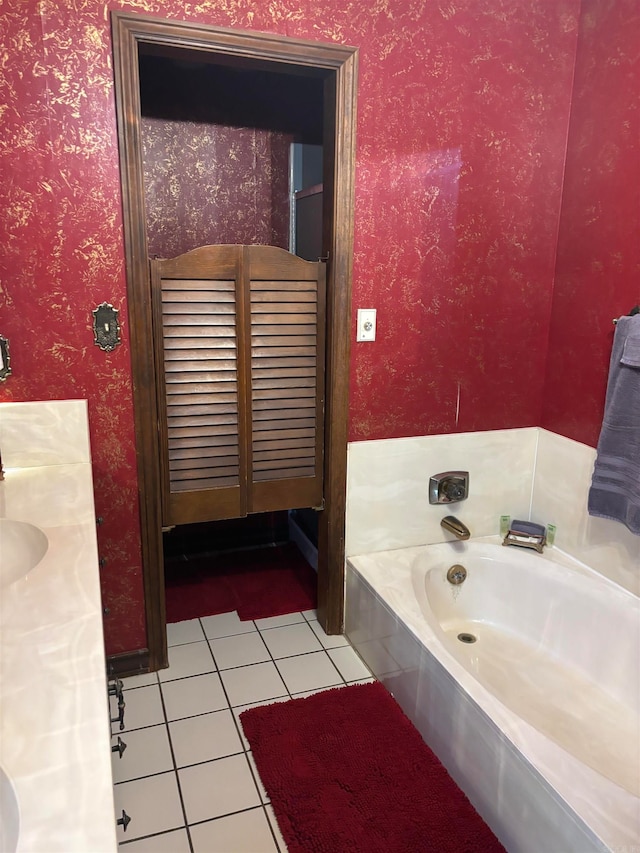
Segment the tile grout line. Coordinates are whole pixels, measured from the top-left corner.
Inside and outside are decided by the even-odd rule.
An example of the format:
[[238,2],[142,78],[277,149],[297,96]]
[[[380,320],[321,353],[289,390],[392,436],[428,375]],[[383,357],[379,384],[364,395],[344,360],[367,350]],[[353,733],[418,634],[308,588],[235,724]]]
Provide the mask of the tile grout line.
[[166,708],[162,687],[162,684],[158,678],[159,682],[160,695],[167,736],[172,759],[176,783],[181,805],[190,853],[194,853],[194,851],[186,810],[177,764]]
[[[232,717],[249,770],[252,779],[257,793],[261,808],[274,844],[275,848],[278,853],[286,853],[286,851],[281,851],[271,822],[261,793],[260,786],[254,772],[252,764],[248,758],[248,754],[252,750],[245,748],[245,737],[241,729],[240,714],[234,713],[234,709],[231,703],[219,669],[217,669],[220,680],[220,683]],[[253,622],[255,630],[260,637],[261,641],[269,654],[271,654],[263,639],[259,629],[254,620],[250,620]],[[218,666],[216,658],[210,643],[210,638],[206,637],[206,632],[205,637],[216,666]],[[285,689],[288,691],[287,685],[282,678]],[[199,621],[204,634],[204,628],[200,619]],[[264,786],[260,779],[260,783],[264,789]],[[291,698],[290,692],[288,697]]]
[[[271,805],[271,801],[267,804],[262,801],[262,796],[256,775],[258,773],[257,766],[255,772],[252,763],[246,758],[249,768],[249,769],[255,784],[263,813],[267,822],[276,850],[282,853],[286,853],[286,849],[282,852],[267,810],[267,805]],[[253,620],[255,628],[269,656],[270,660],[264,661],[264,663],[270,662],[273,663],[277,673],[281,680],[287,693],[289,701],[294,698],[294,697],[290,690],[277,665],[277,661],[274,657],[262,634],[262,630],[272,630],[277,627],[290,627],[288,626],[274,626],[262,629],[256,624],[255,620]],[[237,728],[246,757],[253,750],[245,748],[245,739],[240,720],[240,712],[236,714],[229,701],[229,706]],[[308,624],[308,622],[301,612],[300,613],[304,621],[303,622],[291,623],[294,624],[305,624],[312,630]],[[263,704],[269,704],[273,699],[282,698],[280,697],[270,697],[270,699],[265,700]],[[221,676],[220,680],[222,684],[225,696],[229,699]],[[217,665],[213,651],[211,648],[211,652]],[[264,784],[260,779],[260,784],[264,789]],[[249,703],[256,707],[257,703]],[[233,667],[232,669],[237,669],[243,667]],[[210,638],[206,638],[208,643]],[[275,812],[273,812],[276,822]],[[297,657],[301,655],[293,655]],[[265,793],[268,795],[265,788]]]
[[[264,663],[273,662],[283,682],[285,682],[277,663],[280,660],[284,660],[323,652],[327,655],[343,684],[347,686],[350,682],[344,677],[329,652],[347,648],[352,649],[357,655],[357,651],[353,647],[347,640],[344,644],[337,646],[326,647],[311,626],[309,620],[303,616],[303,621],[280,626],[271,626],[267,628],[261,628],[255,624],[255,620],[250,620],[254,622],[254,630],[237,634],[225,635],[221,637],[207,637],[201,624],[201,628],[213,659],[215,667],[215,671],[221,678],[222,673],[240,669]],[[259,661],[227,667],[223,669],[219,668],[215,655],[211,646],[211,642],[220,639],[230,639],[234,637],[240,637],[254,634],[255,632],[259,635],[270,658],[263,661]],[[303,624],[307,625],[320,646],[318,649],[286,655],[275,658],[262,635],[265,632],[282,628],[294,627]],[[308,691],[299,691],[295,694],[291,692],[285,683],[285,688],[290,698],[294,698],[299,693]],[[193,675],[169,680],[174,681],[181,680],[198,675],[203,675],[208,673],[198,673]],[[202,640],[194,640],[187,643],[177,644],[181,646],[202,642]],[[327,685],[316,690],[328,689],[338,685]],[[267,702],[279,697],[271,697],[264,702]],[[360,679],[353,679],[350,681],[356,681]],[[233,707],[229,701],[229,707]],[[225,688],[225,695],[228,698]],[[357,657],[361,660],[360,656]]]
[[[339,677],[346,686],[346,682],[328,653],[327,649],[323,645],[311,627],[308,620],[304,616],[302,611],[300,613],[305,620],[304,623],[291,623],[294,624],[305,624],[311,632],[314,637],[319,644],[321,648],[310,652],[305,652],[276,659],[271,652],[264,638],[261,638],[275,666],[278,673],[286,688],[290,698],[293,699],[296,694],[292,694],[278,665],[278,660],[290,659],[293,657],[300,657],[311,654],[315,654],[319,651],[324,651],[331,662]],[[338,685],[330,685],[318,688],[318,690],[329,689]],[[258,632],[262,632],[260,628],[256,626]],[[291,627],[287,625],[275,627]],[[308,691],[299,691],[302,693]],[[267,630],[274,630],[272,629],[264,629]]]
[[[280,851],[280,847],[277,841],[274,830],[269,819],[258,782],[254,773],[252,765],[248,758],[248,754],[251,750],[246,748],[240,721],[239,714],[234,713],[221,672],[218,667],[218,663],[212,648],[210,640],[219,638],[211,638],[207,637],[200,619],[199,618],[200,625],[203,632],[215,665],[219,678],[221,687],[239,739],[242,753],[236,753],[244,756],[259,802],[259,807],[261,808],[274,844],[275,848],[278,853],[286,853],[286,851]],[[266,648],[264,641],[254,620],[252,620],[255,629],[258,633],[263,644]],[[229,815],[219,815],[217,819]],[[233,636],[243,636],[241,635],[230,635]],[[249,634],[254,632],[245,632]],[[240,810],[247,811],[250,809]]]
[[[276,849],[282,853],[287,853],[287,850],[281,850],[276,834],[267,810],[267,804],[262,802],[262,796],[256,779],[254,773],[253,764],[247,759],[247,760],[251,774],[258,789],[258,794],[260,798],[264,815]],[[288,700],[291,700],[293,697],[286,682],[277,666],[277,663],[262,635],[262,630],[256,625],[254,619],[254,624],[262,642],[270,658],[270,662],[272,662],[283,684],[288,696]],[[236,714],[233,714],[238,729],[241,729],[240,713]],[[243,737],[243,732],[240,732],[241,740],[244,748],[245,737]],[[275,698],[281,698],[273,696],[271,700],[265,700],[264,704],[269,704]],[[246,750],[247,754],[253,751],[250,749]],[[259,776],[257,767],[257,763],[255,773]],[[274,818],[277,824],[277,819],[273,810]],[[260,779],[263,789],[265,784]],[[265,787],[265,792],[268,797],[268,793]],[[271,801],[269,796],[269,805],[271,805]],[[255,708],[257,706],[253,703],[249,703],[254,705]],[[293,623],[296,624],[302,624],[304,623]],[[278,626],[281,627],[289,627],[287,626]]]
[[178,827],[173,829],[160,831],[161,832],[152,832],[145,835],[130,839],[125,839],[119,842],[118,843],[118,848],[122,847],[155,837],[157,838],[182,829],[186,827]]

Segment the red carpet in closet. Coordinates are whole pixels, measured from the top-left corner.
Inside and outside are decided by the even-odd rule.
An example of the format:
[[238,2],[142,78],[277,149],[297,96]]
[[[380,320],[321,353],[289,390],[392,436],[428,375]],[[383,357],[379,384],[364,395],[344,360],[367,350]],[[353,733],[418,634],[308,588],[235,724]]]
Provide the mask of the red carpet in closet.
[[168,559],[165,565],[167,622],[172,623],[236,610],[241,620],[247,620],[276,616],[316,607],[317,575],[293,543],[278,546],[222,553],[187,559]]

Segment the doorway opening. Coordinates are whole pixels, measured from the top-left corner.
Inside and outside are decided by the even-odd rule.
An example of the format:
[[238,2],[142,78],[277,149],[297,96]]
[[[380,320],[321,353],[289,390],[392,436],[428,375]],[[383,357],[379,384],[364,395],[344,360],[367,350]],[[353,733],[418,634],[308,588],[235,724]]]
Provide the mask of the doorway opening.
[[[178,49],[171,52],[146,46],[139,53],[141,127],[148,246],[151,257],[172,258],[210,244],[275,246],[295,252],[292,234],[308,260],[318,260],[322,253],[322,216],[309,217],[293,190],[322,182],[323,81],[316,77],[224,67]],[[173,527],[163,533],[167,622],[174,622],[236,610],[241,618],[261,618],[317,607],[311,568],[290,538],[287,509],[216,521],[212,506],[207,521]],[[196,293],[190,292],[180,311],[191,311],[166,317],[171,335],[165,377],[171,413],[168,439],[172,445],[171,476],[175,489],[189,490],[195,483],[202,502],[205,479],[237,459],[235,446],[207,446],[207,441],[236,441],[236,436],[202,436],[205,429],[236,430],[239,422],[227,386],[236,382],[221,381],[215,387],[210,369],[238,350],[223,348],[221,334],[210,338],[211,328],[184,324],[202,320]],[[282,430],[304,433],[313,380],[299,377],[304,368],[281,368],[276,357],[263,359],[273,366],[253,372],[283,372],[266,391],[262,379],[255,405],[278,405],[258,412],[260,435],[270,436],[257,444],[282,444]],[[256,450],[253,465],[267,469],[291,452],[288,462],[300,474],[310,448],[302,437],[288,450]],[[291,331],[313,331],[313,326],[280,324],[274,327],[260,325],[262,344],[266,328],[272,328],[281,344],[300,340]],[[205,393],[205,389],[223,386],[225,392]],[[214,362],[201,357],[204,352],[216,353]],[[301,509],[290,492],[290,508]],[[309,311],[309,301],[298,305],[300,311]],[[205,342],[218,345],[214,352],[206,349]],[[177,299],[180,294],[172,290],[165,298]],[[188,360],[178,362],[179,353],[187,352]],[[188,338],[193,333],[208,333],[206,337]],[[297,319],[295,314],[284,314],[289,322]],[[167,395],[159,393],[159,408]],[[268,301],[269,313],[278,304]],[[315,245],[315,257],[309,255],[309,248]]]
[[[206,88],[209,97],[200,98],[195,117],[201,129],[207,118],[222,117],[231,128],[247,124],[244,113],[251,107],[254,152],[268,139],[272,173],[278,173],[278,150],[295,142],[322,146],[322,251],[327,263],[326,386],[324,413],[324,503],[318,515],[318,619],[328,634],[342,630],[344,571],[344,528],[351,273],[353,238],[353,197],[356,49],[346,47],[113,13],[114,64],[121,164],[134,401],[149,668],[158,669],[167,665],[164,559],[160,489],[160,457],[152,316],[149,295],[149,256],[160,253],[151,249],[151,230],[162,240],[175,240],[175,231],[161,212],[150,229],[150,204],[145,196],[144,133],[141,103],[161,121],[170,101],[183,108],[198,89]],[[291,239],[288,221],[285,237],[276,211],[253,224],[271,232],[267,242]],[[198,229],[206,216],[181,231],[202,246]],[[175,191],[175,177],[169,173],[160,193]],[[171,70],[164,79],[158,69]],[[236,152],[227,146],[228,160]]]

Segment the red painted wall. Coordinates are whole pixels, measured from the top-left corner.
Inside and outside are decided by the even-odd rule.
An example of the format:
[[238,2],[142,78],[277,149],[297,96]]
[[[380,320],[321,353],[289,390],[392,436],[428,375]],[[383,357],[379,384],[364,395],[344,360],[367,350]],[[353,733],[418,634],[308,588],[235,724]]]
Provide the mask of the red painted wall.
[[542,426],[595,447],[601,424],[614,328],[611,319],[625,313],[640,302],[640,70],[638,66],[638,47],[640,43],[640,7],[636,0],[583,0],[558,247]]
[[[83,397],[89,398],[97,510],[106,519],[99,531],[100,551],[108,560],[102,575],[108,652],[132,650],[145,645],[131,387],[117,150],[108,9],[115,8],[360,46],[360,62],[353,306],[378,308],[378,341],[353,346],[350,435],[359,439],[540,424],[560,205],[580,0],[533,4],[517,0],[456,0],[429,4],[395,0],[371,8],[355,0],[328,0],[326,4],[218,2],[193,7],[174,0],[128,4],[87,0],[73,7],[28,0],[3,13],[4,43],[11,59],[0,67],[4,130],[1,222],[3,230],[0,331],[11,340],[14,374],[0,391],[1,399],[26,400]],[[105,299],[122,310],[124,344],[109,355],[93,346],[90,310]]]

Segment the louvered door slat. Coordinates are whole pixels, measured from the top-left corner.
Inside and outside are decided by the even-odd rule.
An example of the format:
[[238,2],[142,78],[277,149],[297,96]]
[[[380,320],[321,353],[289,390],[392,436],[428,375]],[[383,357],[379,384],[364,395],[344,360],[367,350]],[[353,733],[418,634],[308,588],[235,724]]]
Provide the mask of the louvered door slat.
[[173,338],[174,342],[167,341],[166,348],[181,348],[183,344],[191,338],[196,339],[207,339],[200,344],[203,346],[214,346],[213,339],[215,327],[194,325],[189,326],[177,325],[175,326],[168,326],[164,331],[164,338],[169,339]]
[[316,374],[315,363],[308,366],[294,366],[282,364],[285,359],[281,359],[274,362],[280,366],[276,367],[265,366],[264,359],[258,364],[254,364],[252,372],[253,378],[253,387],[261,387],[257,383],[263,380],[269,383],[284,379],[290,379],[307,378],[311,380],[315,386],[316,380]]
[[[260,310],[259,306],[262,304],[267,305],[272,302],[283,303],[282,292],[272,287],[268,290],[261,292],[256,286],[253,293],[251,311],[256,314]],[[296,300],[291,305],[308,302],[316,303],[316,293],[314,289],[310,289],[306,291],[298,289],[296,292]],[[267,284],[260,282],[261,286]]]
[[305,447],[298,448],[290,447],[284,449],[268,450],[254,450],[253,455],[253,464],[255,465],[257,461],[261,461],[291,458],[303,458],[308,456],[309,447],[313,448],[313,443]]
[[[171,349],[178,349],[188,351],[189,348],[196,350],[207,348],[219,349],[229,347],[230,353],[234,351],[234,347],[229,345],[224,338],[216,337],[211,337],[206,335],[190,337],[186,334],[180,334],[173,338],[164,334],[165,339],[164,346],[165,352],[169,357]],[[181,328],[180,332],[185,331]]]
[[252,365],[252,376],[258,377],[268,375],[267,370],[275,371],[275,375],[284,375],[291,376],[296,375],[295,371],[299,369],[306,369],[310,368],[315,369],[317,360],[314,353],[311,357],[290,355],[275,357],[272,353],[272,357],[264,356],[260,358],[260,361],[254,361]]
[[[249,247],[253,270],[259,270],[257,275],[252,275],[252,292],[258,294],[262,291],[270,293],[292,293],[291,302],[298,302],[297,295],[306,291],[316,294],[316,275],[313,263],[304,272],[306,279],[297,274],[303,269],[299,259],[292,255],[284,258],[278,274],[284,278],[274,276],[262,278],[265,262],[265,257],[259,258],[260,251],[264,252],[270,247],[261,247],[257,252],[254,247]],[[309,301],[316,302],[315,297]],[[296,271],[295,264],[299,267]]]
[[204,459],[208,457],[226,456],[228,452],[225,446],[200,446],[194,447],[185,447],[174,449],[172,456],[173,460],[171,464],[177,463],[183,460],[188,460],[200,458]]
[[255,390],[252,403],[253,411],[274,410],[287,409],[305,407],[315,408],[316,402],[315,388],[304,387],[300,388],[288,387],[286,388],[263,388]]
[[[170,391],[178,393],[185,383],[190,384],[194,382],[201,382],[210,385],[211,381],[212,371],[193,370],[189,373],[178,373],[172,377],[171,373],[167,375],[167,384],[170,384]],[[231,382],[236,383],[238,378],[238,372],[235,370],[231,370],[225,365],[215,367],[215,373],[216,383],[221,382]]]
[[[186,446],[185,442],[189,441],[192,438],[206,439],[212,435],[212,431],[210,425],[199,426],[193,425],[182,427],[169,426],[168,435],[170,447]],[[215,431],[215,435],[224,435],[228,437],[228,444],[235,447],[237,453],[237,439],[238,431],[236,423],[229,425],[218,425]],[[175,442],[171,446],[171,441]]]
[[310,419],[299,419],[301,420],[284,422],[272,421],[257,426],[264,426],[264,429],[256,429],[254,433],[254,451],[259,450],[263,441],[274,441],[279,449],[286,449],[290,444],[292,439],[302,438],[307,440],[309,449],[309,457],[314,453],[315,441],[315,423]]
[[189,449],[203,449],[203,456],[208,455],[204,451],[208,448],[225,448],[224,454],[216,454],[223,455],[229,452],[225,449],[236,442],[236,437],[234,433],[229,436],[217,431],[215,435],[208,434],[203,436],[180,437],[175,439],[168,437],[168,446],[173,452],[175,458],[179,458],[178,454]]
[[311,429],[308,436],[287,436],[286,441],[281,440],[275,435],[268,434],[262,439],[258,436],[254,436],[253,447],[253,452],[258,453],[263,450],[278,450],[282,449],[286,452],[289,448],[313,448],[315,445],[315,435]]
[[236,402],[236,394],[219,392],[203,393],[192,392],[184,393],[182,390],[184,386],[180,385],[177,392],[175,386],[168,397],[169,405],[184,405],[205,404],[213,406],[219,406],[228,403],[235,406]]
[[[165,362],[168,368],[177,361],[191,360],[196,363],[200,361],[229,361],[230,369],[237,369],[237,352],[235,340],[226,336],[220,339],[210,338],[204,339],[205,345],[200,348],[187,348],[179,346],[172,346],[172,339],[165,335]],[[215,369],[220,370],[224,365],[216,364]],[[175,340],[180,340],[179,334]],[[196,365],[193,369],[200,369]]]
[[[187,395],[179,395],[168,398],[168,407],[174,415],[202,415],[207,413],[218,414],[237,414],[237,408],[235,401],[229,402],[216,402],[215,395],[194,395],[195,399]],[[201,402],[196,402],[199,398]]]

